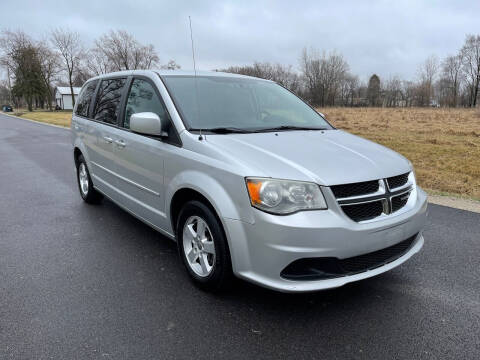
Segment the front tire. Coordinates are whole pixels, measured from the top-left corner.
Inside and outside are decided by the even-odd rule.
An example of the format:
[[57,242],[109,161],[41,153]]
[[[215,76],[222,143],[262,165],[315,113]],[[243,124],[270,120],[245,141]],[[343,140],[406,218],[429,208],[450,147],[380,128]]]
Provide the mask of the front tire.
[[213,212],[209,207],[200,201],[194,200],[186,203],[180,212],[177,224],[177,243],[179,254],[186,269],[190,277],[197,286],[204,289],[212,291],[224,290],[231,282],[233,278],[230,254],[226,237],[224,233],[222,225]]
[[77,163],[77,180],[80,193],[81,196],[84,201],[90,204],[97,204],[102,201],[103,197],[99,192],[94,189],[85,159],[84,159],[83,155],[79,155]]

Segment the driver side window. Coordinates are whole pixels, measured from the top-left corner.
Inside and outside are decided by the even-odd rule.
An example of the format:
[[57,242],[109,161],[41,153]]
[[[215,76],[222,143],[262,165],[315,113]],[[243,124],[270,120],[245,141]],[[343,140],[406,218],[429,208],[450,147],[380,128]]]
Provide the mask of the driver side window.
[[162,119],[167,119],[167,113],[155,91],[154,87],[147,81],[140,79],[134,79],[131,86],[127,100],[123,128],[130,129],[130,118],[132,114],[143,112],[152,112],[157,114]]

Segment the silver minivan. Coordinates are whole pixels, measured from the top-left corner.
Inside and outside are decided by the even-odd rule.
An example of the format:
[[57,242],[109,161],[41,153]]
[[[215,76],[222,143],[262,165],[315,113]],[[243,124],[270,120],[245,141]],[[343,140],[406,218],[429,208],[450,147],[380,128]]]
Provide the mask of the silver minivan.
[[382,146],[335,128],[320,114],[292,93],[274,82],[251,77],[215,72],[147,71],[135,70],[102,75],[85,82],[75,106],[72,121],[73,152],[80,194],[87,203],[99,203],[104,196],[177,243],[179,254],[188,273],[197,285],[212,290],[220,289],[230,284],[235,276],[278,291],[301,292],[332,288],[380,274],[401,264],[420,250],[424,242],[422,232],[427,216],[427,196],[417,185],[412,165],[406,158]]

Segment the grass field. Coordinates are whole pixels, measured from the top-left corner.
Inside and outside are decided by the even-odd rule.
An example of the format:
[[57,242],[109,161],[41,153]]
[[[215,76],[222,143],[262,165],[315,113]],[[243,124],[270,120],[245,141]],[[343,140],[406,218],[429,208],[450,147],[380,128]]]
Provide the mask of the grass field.
[[[462,196],[476,199],[480,199],[480,111],[471,109],[404,108],[325,108],[320,110],[337,127],[369,139],[384,145],[406,156],[414,165],[418,181],[421,186],[433,194]],[[16,115],[33,120],[70,127],[71,112],[65,111],[52,112],[38,111],[31,112],[19,111]]]
[[390,148],[407,157],[414,164],[418,183],[424,188],[435,194],[451,194],[480,199],[480,113],[478,109],[403,108],[325,108],[320,110],[337,127],[377,142]]

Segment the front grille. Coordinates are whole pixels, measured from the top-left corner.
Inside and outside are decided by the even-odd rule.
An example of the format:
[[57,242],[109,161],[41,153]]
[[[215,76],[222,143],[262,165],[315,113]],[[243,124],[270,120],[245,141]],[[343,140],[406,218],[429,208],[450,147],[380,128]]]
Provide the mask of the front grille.
[[297,260],[288,265],[281,273],[281,277],[292,280],[314,280],[334,278],[351,275],[373,269],[394,261],[404,255],[413,245],[418,234],[415,234],[409,238],[395,245],[373,252],[357,256],[344,259],[340,259],[332,257],[316,258],[305,258]]
[[374,201],[370,202],[357,204],[347,205],[342,206],[342,209],[347,216],[356,222],[369,220],[377,217],[381,215],[383,211],[383,205],[381,200],[377,200],[379,201]]
[[408,180],[409,173],[405,173],[397,176],[387,178],[387,182],[390,189],[392,189],[400,187],[406,184]]
[[392,207],[391,211],[394,212],[398,211],[400,209],[405,206],[408,201],[410,194],[410,192],[408,192],[391,198],[391,207]]
[[336,198],[344,198],[354,196],[364,195],[377,192],[379,188],[379,183],[378,179],[373,181],[370,181],[354,183],[346,184],[331,186],[331,189]]

